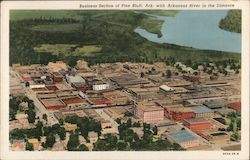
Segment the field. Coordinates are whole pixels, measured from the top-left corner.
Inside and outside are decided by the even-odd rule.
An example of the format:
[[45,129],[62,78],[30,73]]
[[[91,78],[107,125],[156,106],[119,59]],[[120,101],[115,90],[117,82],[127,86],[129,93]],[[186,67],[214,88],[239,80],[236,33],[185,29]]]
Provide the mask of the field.
[[81,18],[76,14],[72,14],[72,12],[64,10],[59,10],[55,12],[56,11],[50,10],[11,10],[10,13],[10,19],[14,21],[18,21],[30,19],[43,18],[59,18],[57,19],[64,18],[72,18],[76,19]]
[[87,56],[91,56],[91,54],[100,52],[102,48],[100,47],[102,46],[94,45],[86,45],[82,47],[77,46],[79,45],[73,44],[41,44],[43,45],[39,45],[35,47],[34,46],[34,51],[38,53],[49,53],[54,55],[65,54],[63,55],[74,56],[83,56],[81,55]]
[[80,30],[82,25],[80,24],[50,24],[48,25],[38,25],[31,28],[31,30],[45,32],[58,32],[67,33],[76,32]]

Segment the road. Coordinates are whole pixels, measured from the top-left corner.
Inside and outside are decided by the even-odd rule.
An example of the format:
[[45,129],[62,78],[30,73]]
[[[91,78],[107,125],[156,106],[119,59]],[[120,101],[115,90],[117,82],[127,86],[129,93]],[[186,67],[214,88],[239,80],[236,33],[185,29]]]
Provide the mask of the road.
[[29,99],[33,100],[34,104],[41,114],[41,116],[44,114],[46,114],[48,118],[48,124],[51,125],[58,123],[59,123],[57,119],[54,116],[53,112],[46,109],[43,104],[39,101],[34,93],[33,94],[30,88],[26,88],[26,95]]

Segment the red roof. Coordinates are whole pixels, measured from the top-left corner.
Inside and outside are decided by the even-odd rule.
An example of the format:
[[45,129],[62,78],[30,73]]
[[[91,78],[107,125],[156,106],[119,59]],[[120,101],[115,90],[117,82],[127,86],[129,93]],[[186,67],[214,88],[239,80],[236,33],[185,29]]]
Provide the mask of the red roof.
[[241,102],[235,102],[233,103],[229,103],[229,107],[235,110],[240,111],[241,109]]
[[70,97],[72,98],[68,98],[62,99],[63,102],[68,105],[69,104],[82,103],[84,103],[84,101],[78,97]]

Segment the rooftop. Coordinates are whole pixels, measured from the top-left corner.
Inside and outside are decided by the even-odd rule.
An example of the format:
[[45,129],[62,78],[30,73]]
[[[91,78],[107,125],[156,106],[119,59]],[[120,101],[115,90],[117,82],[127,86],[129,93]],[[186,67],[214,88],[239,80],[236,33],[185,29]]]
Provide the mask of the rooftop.
[[203,118],[189,118],[191,119],[186,119],[184,120],[190,123],[196,123],[209,122],[209,121]]
[[140,102],[135,106],[137,107],[144,111],[144,112],[155,111],[161,111],[162,110],[163,112],[163,108],[159,106],[158,106],[155,104],[151,102]]
[[197,106],[193,107],[190,107],[193,112],[197,114],[206,113],[210,113],[214,112],[214,111],[207,107],[203,106]]
[[44,106],[48,107],[49,106],[56,106],[60,105],[60,106],[65,104],[58,98],[54,98],[52,99],[43,99],[39,100],[44,104]]
[[83,102],[85,101],[80,98],[75,96],[75,97],[66,98],[62,99],[63,102],[68,105],[69,104],[81,103],[85,103]]
[[185,142],[192,141],[197,139],[198,138],[191,133],[186,130],[178,130],[180,131],[176,131],[168,133],[168,135],[172,138],[177,142],[180,143]]

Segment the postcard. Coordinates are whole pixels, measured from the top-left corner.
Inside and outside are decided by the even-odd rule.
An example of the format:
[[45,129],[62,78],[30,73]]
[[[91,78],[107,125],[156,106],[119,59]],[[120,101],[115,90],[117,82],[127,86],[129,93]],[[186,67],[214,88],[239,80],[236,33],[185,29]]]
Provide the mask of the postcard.
[[5,160],[14,159],[18,160],[37,159],[109,159],[113,160],[146,159],[197,160],[203,159],[210,160],[249,160],[249,50],[249,1],[228,1],[221,1],[36,1],[1,1],[1,129],[1,159]]

